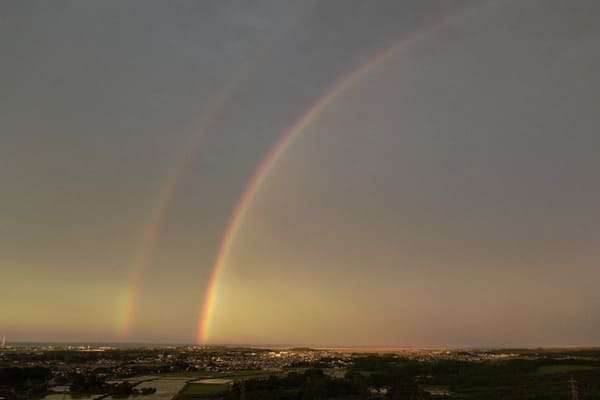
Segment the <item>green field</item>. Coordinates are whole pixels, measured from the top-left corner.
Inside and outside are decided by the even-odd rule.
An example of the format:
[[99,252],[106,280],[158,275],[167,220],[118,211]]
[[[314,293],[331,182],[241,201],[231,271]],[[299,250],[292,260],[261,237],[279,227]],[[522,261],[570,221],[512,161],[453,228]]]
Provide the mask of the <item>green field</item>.
[[449,389],[447,386],[441,385],[421,385],[421,388],[431,394],[437,395],[441,395],[452,396],[453,394]]
[[558,364],[556,365],[542,366],[538,368],[537,373],[541,375],[557,374],[573,372],[578,371],[583,371],[596,369],[599,367],[594,366],[578,364]]
[[[165,377],[183,377],[193,379],[229,379],[233,380],[262,379],[266,379],[272,375],[279,377],[285,376],[292,370],[280,371],[256,370],[243,370],[241,371],[209,372],[184,372],[162,375]],[[175,397],[174,400],[187,400],[217,397],[223,393],[228,391],[232,388],[230,384],[213,384],[189,382]],[[296,371],[304,371],[302,369]]]
[[234,380],[239,379],[246,379],[266,377],[270,375],[274,375],[287,374],[288,370],[284,371],[254,370],[242,370],[238,371],[211,372],[201,371],[177,372],[160,375],[166,378],[179,378],[200,379],[223,378],[230,378]]
[[325,368],[323,369],[326,374],[335,378],[344,378],[345,375],[347,371],[347,369],[343,368]]
[[172,372],[164,373],[160,374],[161,377],[168,378],[201,378],[208,374],[207,373],[203,371],[181,371],[177,372]]

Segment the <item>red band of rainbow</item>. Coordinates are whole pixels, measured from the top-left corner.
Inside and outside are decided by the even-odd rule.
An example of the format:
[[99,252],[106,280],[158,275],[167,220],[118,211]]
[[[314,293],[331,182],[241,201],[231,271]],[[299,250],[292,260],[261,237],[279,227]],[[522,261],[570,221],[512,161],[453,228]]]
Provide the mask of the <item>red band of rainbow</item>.
[[456,18],[447,16],[433,24],[420,29],[389,47],[376,53],[365,63],[345,75],[322,96],[309,106],[299,118],[281,135],[252,175],[230,217],[221,241],[214,261],[198,323],[197,336],[198,343],[207,345],[211,321],[214,313],[219,283],[222,272],[227,262],[237,235],[254,198],[266,181],[270,172],[302,131],[337,97],[357,82],[370,71],[381,64],[400,48],[405,48],[425,36],[434,33],[447,25]]

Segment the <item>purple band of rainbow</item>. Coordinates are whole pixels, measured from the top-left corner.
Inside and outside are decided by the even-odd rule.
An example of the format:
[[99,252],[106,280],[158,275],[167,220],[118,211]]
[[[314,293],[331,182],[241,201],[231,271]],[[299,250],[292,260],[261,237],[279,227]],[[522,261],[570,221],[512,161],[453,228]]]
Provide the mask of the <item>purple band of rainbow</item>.
[[309,106],[304,112],[279,138],[269,151],[250,179],[229,219],[228,223],[223,235],[214,261],[201,312],[198,323],[197,340],[199,344],[207,344],[210,326],[215,309],[219,283],[222,272],[227,262],[237,235],[253,200],[267,179],[270,172],[302,131],[337,97],[358,81],[374,68],[382,63],[402,47],[406,47],[425,36],[433,33],[448,25],[457,15],[450,17],[445,17],[433,24],[420,29],[389,47],[376,53],[365,63],[345,75],[322,96]]
[[227,103],[239,82],[241,76],[239,72],[234,78],[229,80],[219,93],[210,111],[202,120],[199,128],[185,147],[184,151],[171,171],[165,178],[159,194],[150,214],[149,221],[145,227],[133,264],[132,273],[129,283],[125,290],[120,310],[118,323],[119,329],[119,335],[122,341],[128,336],[133,328],[135,311],[139,296],[142,277],[146,270],[158,237],[162,225],[170,205],[182,180],[206,134],[215,121],[222,113]]

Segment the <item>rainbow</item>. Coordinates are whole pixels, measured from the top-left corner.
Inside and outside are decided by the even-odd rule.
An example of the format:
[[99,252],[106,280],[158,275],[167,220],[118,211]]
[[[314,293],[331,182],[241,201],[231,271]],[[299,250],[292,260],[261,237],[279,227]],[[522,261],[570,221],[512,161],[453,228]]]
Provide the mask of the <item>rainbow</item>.
[[175,196],[177,189],[194,158],[195,154],[204,140],[207,132],[222,113],[235,90],[248,69],[248,63],[244,63],[240,69],[222,88],[208,113],[201,120],[199,129],[192,135],[175,165],[163,180],[159,194],[151,210],[148,222],[145,227],[133,262],[132,273],[128,284],[125,288],[118,315],[118,335],[123,340],[128,336],[133,328],[135,311],[139,297],[142,278],[152,256],[155,245],[168,210]]
[[267,179],[270,172],[304,129],[313,122],[328,105],[372,70],[386,61],[393,54],[401,48],[405,48],[424,37],[438,31],[447,26],[458,17],[462,17],[470,10],[466,10],[456,15],[446,16],[432,25],[428,25],[399,40],[389,47],[377,52],[364,63],[341,78],[327,91],[307,108],[301,115],[287,130],[282,133],[277,141],[270,149],[249,180],[230,217],[223,235],[213,264],[200,315],[197,330],[197,341],[201,344],[207,344],[211,321],[215,310],[217,294],[221,275],[224,268],[227,264],[234,243],[250,206]]

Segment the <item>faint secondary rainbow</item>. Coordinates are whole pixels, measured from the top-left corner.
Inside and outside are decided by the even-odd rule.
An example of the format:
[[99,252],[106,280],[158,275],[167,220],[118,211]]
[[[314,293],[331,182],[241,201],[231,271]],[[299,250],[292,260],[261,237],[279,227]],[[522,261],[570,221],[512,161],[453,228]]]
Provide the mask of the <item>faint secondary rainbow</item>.
[[197,339],[199,344],[206,344],[209,335],[210,325],[215,309],[217,293],[222,272],[229,258],[233,244],[252,202],[268,177],[270,172],[301,132],[337,97],[356,83],[370,71],[388,59],[391,55],[402,47],[406,47],[427,35],[431,34],[447,26],[458,17],[464,16],[469,9],[457,15],[446,16],[431,25],[426,26],[401,39],[389,47],[377,52],[364,63],[341,78],[323,95],[310,105],[292,125],[285,131],[281,135],[277,141],[270,149],[249,180],[230,217],[218,249],[211,271],[197,328]]
[[238,72],[223,86],[211,108],[201,121],[198,129],[185,146],[175,165],[164,179],[158,196],[151,210],[148,222],[144,228],[141,240],[133,262],[132,273],[128,284],[125,288],[119,312],[118,328],[120,338],[125,339],[133,329],[135,311],[139,297],[142,278],[150,260],[168,209],[174,198],[178,187],[190,165],[207,132],[222,113],[226,105],[248,69],[249,63],[244,63]]

